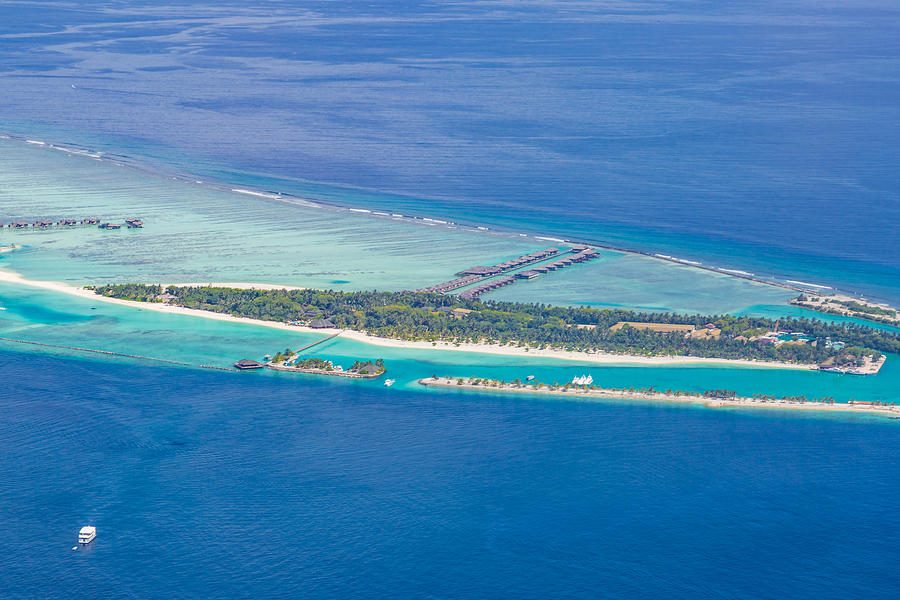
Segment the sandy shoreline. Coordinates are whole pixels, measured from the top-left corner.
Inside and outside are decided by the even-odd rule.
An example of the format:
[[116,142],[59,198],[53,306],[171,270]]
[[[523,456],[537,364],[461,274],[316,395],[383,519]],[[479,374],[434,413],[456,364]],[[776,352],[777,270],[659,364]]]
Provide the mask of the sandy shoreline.
[[669,394],[658,392],[626,392],[601,388],[597,389],[580,389],[572,388],[568,390],[519,386],[509,383],[501,383],[496,386],[471,383],[472,379],[464,377],[462,386],[457,383],[460,378],[446,377],[419,379],[418,384],[428,387],[451,388],[464,391],[470,390],[526,394],[562,396],[574,399],[597,398],[623,400],[661,402],[673,402],[685,404],[701,404],[708,407],[719,408],[731,407],[761,409],[777,409],[853,413],[875,414],[900,419],[900,406],[894,406],[863,404],[803,402],[784,400],[763,400],[746,397],[738,397],[734,399],[721,399]]
[[[681,356],[671,357],[650,357],[604,353],[592,353],[547,349],[540,350],[488,344],[412,341],[377,337],[362,332],[343,330],[340,337],[376,346],[423,350],[442,350],[510,356],[546,358],[597,364],[633,364],[662,366],[669,365],[696,365],[813,370],[817,369],[816,365]],[[294,332],[330,335],[341,331],[337,329],[317,329],[278,322],[239,317],[227,314],[156,303],[139,302],[106,297],[87,289],[58,282],[29,280],[14,272],[0,269],[0,282],[29,286],[81,297],[86,299],[172,314],[179,314],[230,322],[250,324]],[[202,284],[165,284],[182,286],[195,285],[219,285],[227,287],[251,286],[256,289],[299,289],[294,287],[274,284],[244,283],[212,283]]]
[[[864,299],[843,294],[822,295],[811,292],[806,292],[800,297],[807,296],[802,302],[799,298],[792,299],[789,304],[828,315],[836,315],[859,319],[866,321],[885,324],[897,327],[900,326],[900,311],[886,304],[869,301]],[[888,310],[895,312],[894,316],[879,314],[874,314],[849,308],[841,303],[856,303],[869,308]]]

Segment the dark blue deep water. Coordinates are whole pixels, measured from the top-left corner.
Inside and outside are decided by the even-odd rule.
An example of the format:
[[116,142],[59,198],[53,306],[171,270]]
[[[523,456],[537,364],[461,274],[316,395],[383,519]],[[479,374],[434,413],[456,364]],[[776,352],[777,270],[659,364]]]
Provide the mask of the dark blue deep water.
[[83,1],[77,3],[15,2],[0,5],[0,129],[94,147],[210,177],[332,201],[634,247],[782,277],[825,283],[900,303],[900,252],[895,229],[900,217],[900,9],[896,1],[787,2],[783,0],[566,2],[255,1]]
[[[897,514],[900,429],[893,421],[860,423],[808,416],[750,415],[693,408],[535,400],[481,395],[413,393],[286,378],[136,366],[33,355],[28,358],[0,352],[0,378],[16,384],[0,393],[0,510],[5,547],[0,560],[2,598],[306,598],[781,598],[804,599],[895,598],[900,581]],[[78,528],[87,522],[98,526],[98,539],[85,550],[71,551]]]

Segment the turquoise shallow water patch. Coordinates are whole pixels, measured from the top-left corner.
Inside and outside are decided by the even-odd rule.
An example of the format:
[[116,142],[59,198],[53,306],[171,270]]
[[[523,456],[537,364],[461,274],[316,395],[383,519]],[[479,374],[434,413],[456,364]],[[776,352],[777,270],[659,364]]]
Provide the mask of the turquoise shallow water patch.
[[[348,367],[356,359],[384,358],[390,371],[386,377],[397,379],[397,388],[417,389],[416,379],[434,375],[473,376],[512,380],[534,374],[539,381],[565,383],[577,375],[589,373],[600,386],[691,390],[732,389],[747,396],[756,393],[815,397],[832,396],[843,402],[852,398],[859,400],[897,401],[900,388],[900,357],[892,355],[878,376],[867,377],[785,369],[697,365],[650,366],[627,364],[600,364],[525,356],[507,356],[437,349],[430,350],[382,347],[337,337],[310,350],[307,355],[323,357]],[[305,333],[135,308],[9,284],[0,284],[0,301],[8,310],[0,312],[0,337],[144,356],[198,365],[227,367],[240,358],[258,359],[286,348],[296,349],[323,338],[323,334]],[[28,353],[68,354],[95,360],[139,361],[0,341],[7,350]],[[265,372],[242,375],[292,379],[302,386],[309,377],[281,373]],[[371,381],[344,381],[345,385],[381,386],[381,380]],[[2,319],[5,312],[18,316],[14,319]]]

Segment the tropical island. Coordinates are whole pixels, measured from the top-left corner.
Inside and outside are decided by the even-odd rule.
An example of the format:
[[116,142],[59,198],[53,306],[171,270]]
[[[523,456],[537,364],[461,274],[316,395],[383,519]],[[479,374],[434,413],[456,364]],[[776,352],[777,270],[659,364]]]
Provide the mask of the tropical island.
[[384,339],[455,345],[476,344],[517,348],[524,351],[558,350],[581,354],[597,353],[643,357],[695,357],[701,359],[741,360],[863,374],[875,374],[884,362],[884,352],[900,353],[900,334],[855,323],[830,323],[814,319],[772,319],[723,315],[686,315],[670,313],[640,313],[626,310],[562,307],[540,304],[471,300],[454,296],[423,292],[340,291],[307,289],[241,289],[217,286],[167,286],[140,284],[118,284],[89,288],[104,298],[175,306],[314,329],[349,330]]
[[900,408],[894,402],[852,401],[845,403],[836,402],[833,397],[780,396],[757,394],[750,396],[738,396],[736,391],[721,389],[703,391],[659,390],[652,387],[644,388],[604,388],[597,385],[586,385],[573,382],[561,385],[557,382],[547,384],[537,381],[522,381],[518,379],[509,382],[495,379],[474,377],[441,377],[435,376],[417,381],[421,385],[427,387],[452,388],[461,390],[470,389],[485,391],[533,394],[566,395],[570,397],[627,400],[644,400],[666,402],[697,403],[712,407],[777,408],[801,410],[865,412],[884,415],[894,419],[900,419]]
[[289,349],[275,355],[264,365],[268,368],[275,370],[289,372],[338,376],[353,378],[373,379],[379,377],[387,371],[382,358],[374,361],[362,361],[356,360],[349,368],[345,369],[340,365],[335,365],[333,361],[314,357],[301,358],[298,353],[293,353]]

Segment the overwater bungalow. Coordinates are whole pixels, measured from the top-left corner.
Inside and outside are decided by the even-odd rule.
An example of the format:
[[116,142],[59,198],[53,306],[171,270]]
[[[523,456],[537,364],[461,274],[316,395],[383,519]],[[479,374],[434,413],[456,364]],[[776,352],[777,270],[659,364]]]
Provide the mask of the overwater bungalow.
[[86,218],[81,221],[81,224],[86,225],[95,225],[100,223],[100,219],[94,218]]
[[492,266],[474,266],[459,272],[458,275],[470,275],[489,276],[498,274],[504,269],[498,265]]
[[246,370],[259,369],[264,368],[264,364],[248,359],[242,359],[234,363],[234,367],[240,370]]

